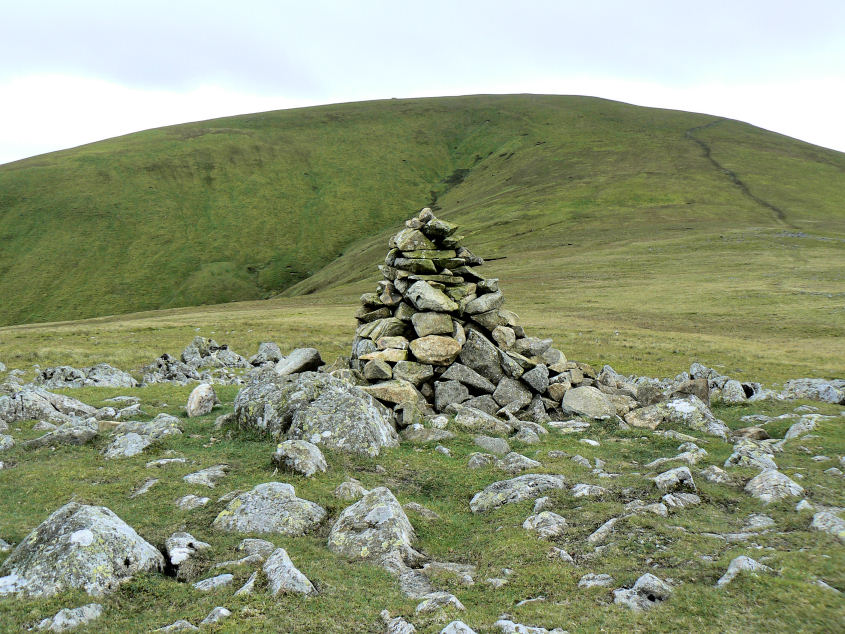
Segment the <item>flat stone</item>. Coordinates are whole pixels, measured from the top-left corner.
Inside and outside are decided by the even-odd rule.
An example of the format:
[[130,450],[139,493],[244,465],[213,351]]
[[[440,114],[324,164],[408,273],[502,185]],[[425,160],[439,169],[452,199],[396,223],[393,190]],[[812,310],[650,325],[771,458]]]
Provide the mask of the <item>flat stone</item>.
[[204,592],[209,592],[230,585],[234,578],[232,574],[226,573],[202,580],[192,584],[193,587],[198,590]]
[[542,464],[523,455],[515,452],[509,452],[501,459],[496,461],[496,468],[500,470],[505,471],[512,474],[516,474],[527,470],[541,468]]
[[609,418],[615,415],[616,409],[606,396],[596,388],[591,386],[583,386],[567,390],[562,401],[562,409],[566,412],[594,419],[602,419]]
[[435,401],[435,409],[439,412],[445,411],[447,406],[454,403],[462,403],[468,400],[470,397],[468,389],[465,385],[457,381],[451,380],[449,381],[438,381],[434,383]]
[[432,365],[419,363],[412,361],[399,361],[393,368],[393,376],[394,378],[408,381],[418,387],[433,378],[434,374]]
[[447,313],[429,312],[417,312],[411,317],[411,321],[418,337],[423,337],[433,334],[447,334],[451,335],[453,331],[453,322],[451,317]]
[[470,315],[487,312],[493,310],[499,309],[504,304],[504,295],[500,292],[482,294],[466,304],[464,311],[465,313]]
[[410,349],[415,358],[421,363],[444,366],[450,365],[455,359],[461,351],[461,346],[454,338],[435,335],[430,335],[410,341]]
[[183,477],[184,481],[192,484],[204,486],[211,488],[215,487],[219,480],[225,476],[229,470],[229,466],[224,463],[219,465],[215,465],[187,475]]
[[510,452],[510,448],[506,439],[481,435],[473,437],[473,438],[474,444],[490,453],[502,456]]
[[455,362],[451,364],[447,370],[441,376],[442,379],[453,380],[458,381],[468,386],[480,391],[491,394],[495,391],[496,387],[493,383],[474,370],[460,363]]
[[475,513],[489,511],[504,505],[539,496],[542,492],[553,489],[563,489],[566,485],[565,478],[561,475],[535,474],[528,474],[503,481],[493,483],[480,492],[474,495],[470,503],[470,509]]
[[65,608],[56,613],[53,617],[45,619],[39,622],[35,629],[59,632],[67,631],[91,623],[101,617],[103,612],[103,606],[97,603],[91,603],[80,607],[71,609]]
[[581,577],[578,583],[578,588],[608,587],[613,584],[615,580],[611,575],[602,573],[601,574],[587,573]]
[[371,385],[361,386],[360,389],[371,396],[385,402],[396,404],[411,402],[417,402],[425,400],[412,383],[399,379],[391,380]]

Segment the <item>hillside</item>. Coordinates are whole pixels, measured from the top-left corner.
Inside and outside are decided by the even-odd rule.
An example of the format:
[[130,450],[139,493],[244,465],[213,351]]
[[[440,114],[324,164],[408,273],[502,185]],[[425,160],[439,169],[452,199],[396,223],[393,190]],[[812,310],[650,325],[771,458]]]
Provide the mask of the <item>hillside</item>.
[[646,328],[688,324],[690,328],[711,329],[747,310],[766,320],[764,328],[830,337],[841,331],[845,226],[845,155],[714,116],[643,108],[593,98],[519,95],[380,101],[262,113],[156,129],[0,166],[0,324],[27,323],[267,297],[284,290],[286,295],[319,292],[328,301],[348,301],[373,278],[386,235],[412,211],[428,203],[442,210],[437,214],[466,226],[469,241],[483,257],[507,259],[490,262],[512,288],[511,296],[535,306],[606,315]]

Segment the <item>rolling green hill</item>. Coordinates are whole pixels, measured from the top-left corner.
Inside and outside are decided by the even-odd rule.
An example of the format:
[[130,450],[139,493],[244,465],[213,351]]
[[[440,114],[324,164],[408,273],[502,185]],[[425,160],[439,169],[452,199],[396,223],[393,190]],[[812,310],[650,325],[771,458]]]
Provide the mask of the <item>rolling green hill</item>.
[[[491,262],[518,298],[536,306],[600,312],[659,327],[668,306],[674,320],[718,328],[719,320],[747,308],[774,318],[786,300],[802,304],[795,328],[841,329],[843,314],[826,296],[844,292],[845,246],[845,156],[744,124],[705,115],[638,107],[593,98],[520,95],[377,101],[254,114],[151,130],[0,166],[0,324],[72,319],[124,312],[316,292],[347,300],[372,279],[388,232],[420,206],[440,207],[438,215],[466,226],[469,241],[482,256],[507,259]],[[776,330],[791,325],[775,318],[764,327]]]

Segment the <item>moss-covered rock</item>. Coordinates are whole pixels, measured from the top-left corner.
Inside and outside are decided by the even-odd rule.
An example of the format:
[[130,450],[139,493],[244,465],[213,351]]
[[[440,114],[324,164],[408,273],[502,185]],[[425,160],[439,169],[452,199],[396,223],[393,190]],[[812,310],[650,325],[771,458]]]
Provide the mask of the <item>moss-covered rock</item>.
[[101,595],[113,591],[123,582],[140,572],[161,570],[164,566],[164,558],[158,550],[147,542],[108,508],[71,502],[57,510],[23,540],[0,568],[0,573],[7,576],[0,578],[0,594],[18,593],[33,596],[50,596],[66,590],[81,589],[92,595]]

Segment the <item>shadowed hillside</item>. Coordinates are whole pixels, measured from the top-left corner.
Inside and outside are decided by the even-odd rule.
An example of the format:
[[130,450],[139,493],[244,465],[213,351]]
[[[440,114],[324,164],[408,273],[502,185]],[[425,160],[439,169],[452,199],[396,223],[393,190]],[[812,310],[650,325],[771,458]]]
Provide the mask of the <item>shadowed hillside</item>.
[[[637,107],[593,98],[519,95],[380,101],[254,114],[157,129],[0,166],[0,324],[69,319],[141,310],[326,291],[326,298],[349,298],[373,279],[387,233],[412,212],[427,203],[467,229],[468,242],[481,256],[507,258],[491,264],[516,297],[542,308],[611,312],[644,327],[660,327],[661,319],[719,329],[718,321],[750,309],[773,328],[841,329],[843,313],[828,296],[844,292],[845,156],[743,124],[710,116]],[[776,319],[786,300],[801,303],[801,314]]]

